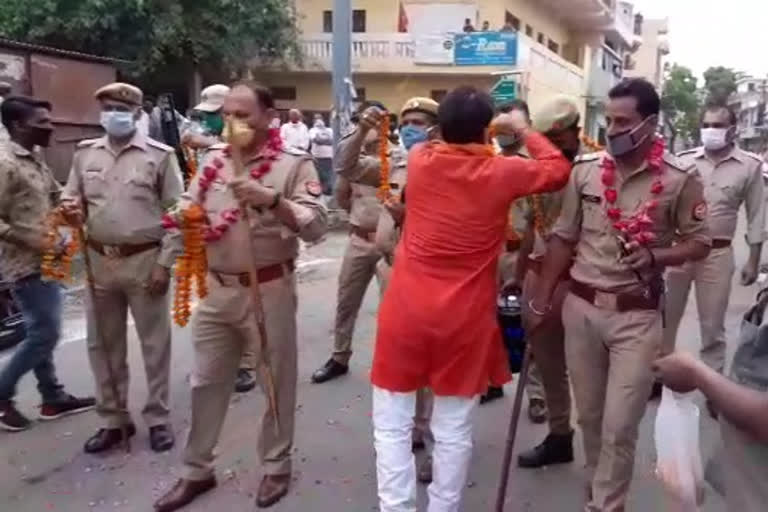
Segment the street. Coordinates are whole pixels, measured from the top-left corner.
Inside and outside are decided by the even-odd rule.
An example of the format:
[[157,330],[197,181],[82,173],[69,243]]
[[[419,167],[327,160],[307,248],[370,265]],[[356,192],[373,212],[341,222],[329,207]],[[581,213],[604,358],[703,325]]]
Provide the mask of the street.
[[[371,389],[368,377],[373,348],[378,291],[374,281],[370,287],[357,323],[350,374],[323,385],[310,384],[310,373],[327,359],[331,349],[337,278],[347,234],[338,231],[329,234],[325,241],[307,249],[299,261],[299,382],[293,484],[289,495],[271,510],[278,512],[357,512],[377,510],[375,468],[371,428]],[[133,329],[130,335],[131,396],[129,405],[139,429],[128,455],[119,450],[101,458],[82,453],[82,444],[101,425],[95,413],[87,413],[49,423],[36,422],[30,431],[14,434],[0,433],[0,510],[33,512],[150,511],[154,500],[172,485],[180,471],[180,460],[188,424],[189,406],[188,376],[194,360],[189,329],[174,328],[171,403],[177,445],[170,453],[158,455],[149,450],[147,434],[140,415],[146,387],[139,348]],[[234,396],[219,447],[218,471],[219,487],[184,510],[254,511],[255,493],[262,474],[256,456],[256,430],[265,400],[258,389],[248,394]],[[506,398],[478,408],[475,435],[475,448],[462,510],[487,511],[493,508],[515,383],[506,386]],[[506,510],[546,512],[579,510],[585,494],[581,473],[583,456],[578,436],[577,462],[573,464],[536,470],[512,469]],[[72,394],[92,394],[93,384],[85,348],[83,318],[76,299],[70,299],[65,317],[64,340],[55,353],[60,377]],[[663,511],[660,485],[654,479],[653,423],[658,402],[649,406],[640,430],[635,476],[628,511]],[[728,317],[729,338],[735,339],[740,317],[753,298],[754,291],[735,284]],[[695,307],[689,307],[680,330],[679,347],[698,350],[699,337]],[[547,427],[532,425],[525,416],[521,421],[515,453],[530,448],[545,436]],[[30,374],[20,383],[19,406],[22,412],[33,416],[40,399]],[[716,424],[704,414],[702,451],[705,462],[717,438]],[[721,498],[708,488],[704,512],[724,511]],[[741,235],[736,235],[738,268],[746,258]],[[419,494],[423,506],[427,496],[423,486]],[[0,354],[0,364],[5,364],[8,354]]]

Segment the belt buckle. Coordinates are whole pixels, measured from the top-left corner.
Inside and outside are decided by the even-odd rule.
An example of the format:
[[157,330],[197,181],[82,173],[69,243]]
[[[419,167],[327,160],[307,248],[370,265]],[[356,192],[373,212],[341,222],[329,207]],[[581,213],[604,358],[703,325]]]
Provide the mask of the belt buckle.
[[104,254],[107,258],[114,259],[120,258],[122,254],[120,250],[119,246],[107,245],[103,245],[103,250]]
[[618,306],[618,295],[612,293],[608,293],[595,290],[594,305],[602,309],[606,309],[616,311]]

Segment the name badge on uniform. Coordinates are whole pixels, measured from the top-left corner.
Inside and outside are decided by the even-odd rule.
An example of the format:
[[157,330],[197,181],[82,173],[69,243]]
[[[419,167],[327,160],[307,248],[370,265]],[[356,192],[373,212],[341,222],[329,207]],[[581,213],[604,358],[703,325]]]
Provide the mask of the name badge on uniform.
[[602,200],[600,196],[587,194],[582,194],[581,197],[582,201],[593,204],[601,204]]

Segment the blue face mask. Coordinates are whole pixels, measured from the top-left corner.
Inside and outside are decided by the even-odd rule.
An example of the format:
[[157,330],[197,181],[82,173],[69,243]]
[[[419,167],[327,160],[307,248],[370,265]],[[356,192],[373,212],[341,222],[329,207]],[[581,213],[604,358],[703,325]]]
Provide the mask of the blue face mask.
[[399,134],[404,146],[409,151],[413,145],[424,142],[428,139],[428,134],[426,128],[410,125],[406,125],[401,128]]
[[513,146],[517,143],[518,139],[515,136],[503,134],[496,135],[497,142],[501,148],[505,148]]
[[133,112],[109,111],[101,111],[100,122],[101,125],[109,135],[120,138],[128,136],[135,131],[135,120]]

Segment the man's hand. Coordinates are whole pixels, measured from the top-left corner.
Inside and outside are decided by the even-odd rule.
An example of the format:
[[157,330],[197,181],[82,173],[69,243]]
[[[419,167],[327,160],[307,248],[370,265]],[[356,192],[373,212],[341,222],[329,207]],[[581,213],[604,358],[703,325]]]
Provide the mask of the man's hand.
[[631,242],[624,245],[625,249],[628,254],[622,257],[621,262],[633,271],[639,271],[649,268],[653,264],[654,260],[650,249],[635,242]]
[[274,203],[277,193],[274,189],[265,186],[256,181],[242,178],[238,178],[228,183],[236,199],[249,205],[256,208],[271,206]]
[[528,303],[523,303],[522,321],[523,327],[526,333],[529,334],[534,332],[543,324],[547,317],[547,315],[537,314],[532,311]]
[[161,296],[168,292],[170,281],[170,270],[162,265],[156,264],[153,268],[149,279],[145,286],[147,293],[152,296]]
[[405,205],[396,198],[390,198],[383,203],[385,207],[392,217],[398,226],[402,225],[405,215]]
[[374,106],[370,106],[359,117],[359,127],[366,132],[378,127],[384,117],[387,113]]
[[514,135],[520,138],[524,138],[530,130],[530,126],[524,114],[516,109],[508,113],[501,114],[494,119],[492,123],[497,134],[501,134]]
[[83,222],[83,213],[79,199],[64,199],[61,203],[59,208],[63,217],[70,226],[77,228],[81,226]]
[[673,354],[657,360],[653,364],[653,369],[657,377],[664,385],[677,392],[683,393],[687,393],[697,389],[700,374],[702,370],[703,363],[686,353],[681,352],[677,352]]
[[759,264],[752,264],[751,262],[747,262],[742,269],[740,278],[742,286],[749,286],[755,283],[757,279],[759,271]]

